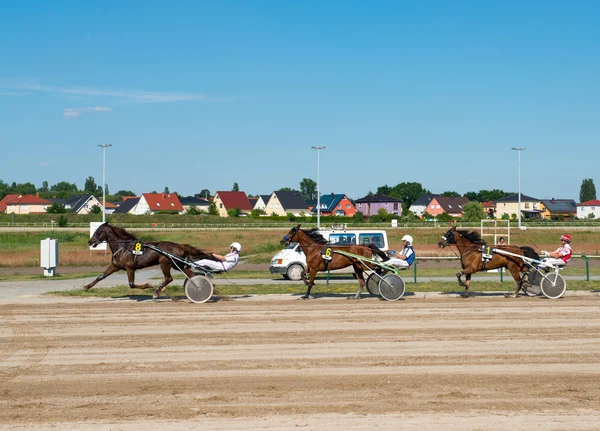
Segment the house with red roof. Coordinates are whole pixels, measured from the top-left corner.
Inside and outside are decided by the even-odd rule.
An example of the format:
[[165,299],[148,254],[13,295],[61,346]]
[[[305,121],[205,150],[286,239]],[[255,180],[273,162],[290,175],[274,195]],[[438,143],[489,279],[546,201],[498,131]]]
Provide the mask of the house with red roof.
[[141,195],[137,204],[130,212],[137,215],[150,214],[154,214],[159,212],[172,211],[176,211],[180,214],[183,214],[184,209],[179,199],[176,194],[166,193],[145,193]]
[[454,217],[462,217],[463,213],[463,206],[468,203],[469,203],[469,199],[464,197],[447,197],[439,195],[433,197],[429,203],[426,211],[430,214],[434,216],[444,213],[446,213]]
[[6,211],[8,202],[12,201],[22,196],[19,194],[7,194],[7,195],[3,197],[0,201],[0,213]]
[[482,202],[481,204],[483,208],[484,211],[489,219],[493,219],[495,218],[496,208],[496,203],[490,200],[491,201]]
[[53,204],[49,201],[39,197],[39,192],[34,195],[29,194],[15,198],[6,203],[7,206],[6,213],[23,214],[37,214],[46,213],[47,208]]
[[597,219],[600,218],[600,200],[596,199],[595,200],[591,200],[577,204],[577,217],[581,219],[588,218],[593,218]]
[[225,191],[217,191],[213,200],[220,217],[229,217],[227,210],[239,208],[244,213],[249,213],[254,209],[245,192]]

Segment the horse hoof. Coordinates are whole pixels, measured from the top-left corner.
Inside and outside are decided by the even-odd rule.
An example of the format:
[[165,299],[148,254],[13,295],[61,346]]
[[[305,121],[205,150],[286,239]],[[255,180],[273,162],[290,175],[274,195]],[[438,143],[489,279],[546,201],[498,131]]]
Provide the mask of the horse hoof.
[[517,298],[517,294],[513,293],[505,293],[504,296],[506,298]]
[[469,298],[469,293],[464,293],[460,296],[463,298]]
[[88,291],[91,287],[85,286],[83,288],[84,291]]
[[359,300],[363,298],[355,296],[354,296],[352,297],[348,297],[345,299],[352,300]]
[[299,299],[306,300],[310,299],[308,295],[304,295],[300,297],[299,298]]

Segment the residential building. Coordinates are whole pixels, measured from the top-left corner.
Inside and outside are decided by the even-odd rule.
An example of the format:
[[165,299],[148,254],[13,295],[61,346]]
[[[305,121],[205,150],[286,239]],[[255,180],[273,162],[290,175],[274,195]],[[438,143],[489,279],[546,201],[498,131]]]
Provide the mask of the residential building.
[[581,219],[593,218],[596,219],[600,218],[600,200],[594,199],[596,200],[591,200],[577,204],[577,217]]
[[6,194],[0,201],[0,213],[6,211],[8,202],[12,201],[22,196],[19,194]]
[[551,219],[562,218],[568,220],[572,219],[576,216],[577,212],[577,205],[575,201],[571,199],[556,199],[552,198],[551,200],[541,200],[540,209],[544,211],[541,214],[542,218],[547,219]]
[[29,194],[15,198],[14,198],[6,203],[6,213],[21,214],[35,214],[46,213],[47,208],[51,205],[51,202],[45,199],[39,197],[39,192],[34,195]]
[[133,213],[137,215],[150,214],[154,214],[159,212],[172,211],[176,211],[180,214],[183,214],[184,210],[176,194],[172,193],[145,193],[141,195],[138,203],[133,209]]
[[239,208],[243,214],[247,214],[251,212],[253,208],[252,207],[245,192],[225,191],[217,191],[213,200],[220,217],[228,217],[228,210]]
[[[344,194],[336,194],[332,193],[330,194],[321,196],[319,200],[320,210],[321,215],[329,216],[330,215],[352,217],[357,211],[356,207],[348,197]],[[310,207],[310,214],[317,215],[316,201],[312,206],[307,203],[307,207]]]
[[94,196],[90,194],[83,195],[74,195],[68,198],[65,202],[65,209],[69,210],[74,213],[82,215],[89,214],[94,206],[102,207],[101,202]]
[[463,213],[463,206],[467,203],[469,203],[469,199],[464,197],[448,197],[439,195],[435,195],[432,199],[427,207],[426,212],[434,216],[445,213],[454,217],[462,217]]
[[190,208],[193,207],[200,211],[208,212],[209,207],[211,203],[207,200],[193,196],[188,196],[180,199],[180,202],[185,212],[189,211]]
[[496,217],[496,203],[490,200],[491,201],[482,202],[481,204],[483,208],[484,211],[489,219],[495,219]]
[[376,194],[374,195],[366,196],[355,201],[355,205],[356,211],[360,211],[363,215],[368,216],[377,215],[380,209],[385,209],[390,214],[394,214],[400,216],[402,215],[402,200],[382,194]]
[[422,218],[424,214],[427,210],[427,208],[433,198],[440,195],[428,193],[430,194],[423,194],[413,202],[409,208],[410,211],[418,217]]
[[[106,202],[106,206],[105,208],[106,214],[112,214],[117,209],[119,205],[112,202]],[[101,207],[103,206],[103,202],[102,199],[98,199]]]
[[137,205],[140,199],[139,197],[127,197],[129,198],[123,200],[119,205],[113,212],[113,214],[126,214],[128,213],[135,214],[135,208]]
[[[496,203],[496,218],[501,219],[505,215],[511,218],[513,214],[518,218],[518,205],[519,195],[515,193],[497,200]],[[541,218],[541,214],[543,213],[540,200],[532,197],[521,194],[521,217],[527,219]]]
[[265,209],[267,215],[273,215],[284,216],[288,213],[291,213],[297,216],[308,213],[308,206],[302,195],[296,191],[274,191],[270,196]]
[[271,196],[272,195],[259,195],[259,196],[253,207],[254,210],[259,210],[266,211],[266,207],[267,203]]

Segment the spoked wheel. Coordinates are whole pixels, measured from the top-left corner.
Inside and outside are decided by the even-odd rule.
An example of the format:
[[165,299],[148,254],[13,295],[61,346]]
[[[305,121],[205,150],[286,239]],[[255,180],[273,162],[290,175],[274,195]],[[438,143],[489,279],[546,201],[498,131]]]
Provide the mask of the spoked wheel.
[[394,301],[400,299],[404,295],[405,291],[405,284],[402,278],[395,274],[387,274],[381,279],[379,283],[379,287],[380,295],[385,299],[389,301]]
[[212,297],[214,289],[213,283],[207,277],[200,275],[196,275],[190,279],[186,279],[184,283],[184,287],[187,298],[192,302],[197,303],[203,303],[207,301]]
[[566,281],[560,274],[556,273],[548,273],[545,278],[541,279],[541,290],[544,295],[545,296],[550,299],[557,299],[563,296],[566,290]]
[[368,292],[372,295],[376,296],[380,296],[379,285],[379,281],[380,283],[381,276],[375,273],[372,273],[367,277],[366,282],[366,288]]

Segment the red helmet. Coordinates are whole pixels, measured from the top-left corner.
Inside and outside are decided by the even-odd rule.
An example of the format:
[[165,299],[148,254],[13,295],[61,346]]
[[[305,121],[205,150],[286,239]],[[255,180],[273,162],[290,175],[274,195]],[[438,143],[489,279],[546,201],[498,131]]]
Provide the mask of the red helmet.
[[571,236],[567,234],[563,234],[560,239],[561,241],[563,240],[567,242],[568,243],[572,242],[571,241]]

